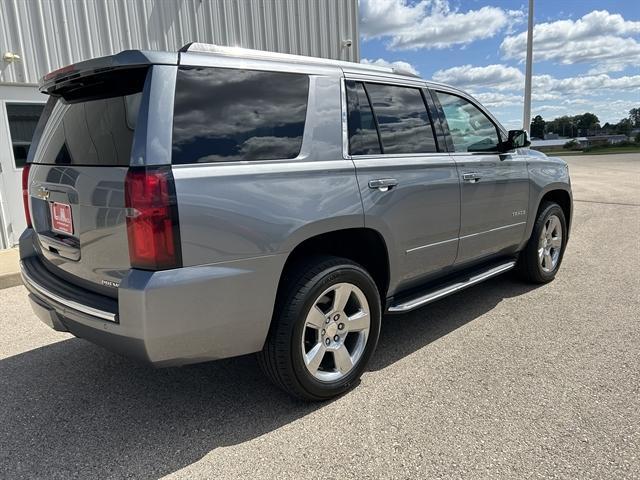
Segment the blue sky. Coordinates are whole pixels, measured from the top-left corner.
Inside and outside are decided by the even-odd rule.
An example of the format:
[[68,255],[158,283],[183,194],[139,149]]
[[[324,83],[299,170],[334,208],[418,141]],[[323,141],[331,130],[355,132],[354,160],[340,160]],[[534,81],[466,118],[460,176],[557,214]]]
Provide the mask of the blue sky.
[[[526,42],[527,0],[360,0],[361,61],[396,65],[417,71],[422,77],[456,85],[474,94],[509,128],[520,128],[522,124],[522,93],[524,81],[524,57]],[[536,0],[534,11],[534,71],[532,115],[541,114],[547,121],[562,115],[572,115],[589,111],[597,114],[602,123],[620,121],[632,107],[640,107],[640,0],[555,0]]]

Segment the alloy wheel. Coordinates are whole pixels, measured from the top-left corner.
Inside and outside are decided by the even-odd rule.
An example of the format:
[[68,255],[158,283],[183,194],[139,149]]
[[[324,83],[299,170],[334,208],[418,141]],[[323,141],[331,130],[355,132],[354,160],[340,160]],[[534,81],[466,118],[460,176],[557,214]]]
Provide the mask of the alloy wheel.
[[555,215],[551,215],[546,221],[541,232],[538,245],[538,257],[540,266],[544,272],[549,273],[555,269],[559,261],[562,245],[562,226],[559,218]]
[[320,381],[329,382],[340,380],[354,368],[364,353],[370,328],[370,309],[365,295],[358,287],[350,283],[338,283],[325,290],[314,302],[305,320],[301,345],[304,363],[310,374]]

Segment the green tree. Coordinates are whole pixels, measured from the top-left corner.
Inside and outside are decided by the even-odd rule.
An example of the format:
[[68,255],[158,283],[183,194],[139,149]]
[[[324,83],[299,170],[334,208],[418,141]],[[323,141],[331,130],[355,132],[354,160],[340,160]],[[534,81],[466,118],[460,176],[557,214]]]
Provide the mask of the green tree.
[[551,121],[547,123],[546,131],[555,133],[561,136],[566,137],[574,136],[574,129],[572,124],[573,118],[565,115],[565,116],[558,117]]
[[531,137],[544,138],[545,126],[546,123],[541,115],[536,115],[530,125],[530,133]]
[[599,126],[599,121],[598,117],[594,114],[589,112],[583,113],[585,114],[574,116],[574,123],[578,129],[582,130],[584,134],[589,134],[590,131],[595,129],[598,124]]
[[634,128],[640,128],[640,108],[632,108],[629,112],[629,118],[631,121]]
[[628,118],[623,118],[625,119],[620,120],[616,126],[616,133],[620,134],[629,135],[633,127],[632,119]]

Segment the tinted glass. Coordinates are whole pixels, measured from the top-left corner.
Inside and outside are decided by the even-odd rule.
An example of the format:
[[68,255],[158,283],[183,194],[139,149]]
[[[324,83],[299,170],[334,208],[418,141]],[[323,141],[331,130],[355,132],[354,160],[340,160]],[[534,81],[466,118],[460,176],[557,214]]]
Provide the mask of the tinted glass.
[[141,97],[141,93],[120,97],[115,97],[65,105],[61,99],[57,100],[42,134],[34,159],[34,163],[62,165],[80,165],[129,166],[134,132]]
[[471,152],[496,151],[499,143],[499,138],[497,128],[481,110],[463,98],[437,91],[437,96],[442,106],[456,152]]
[[298,74],[204,67],[192,68],[181,68],[178,73],[175,100],[173,134],[173,163],[181,164],[207,162],[283,159],[295,158],[300,152],[304,129],[308,92],[308,76]]
[[54,104],[46,120],[33,159],[34,163],[61,165],[129,166],[134,134],[145,81],[148,70],[146,67],[111,71],[80,78],[67,84],[56,92],[63,96],[49,98]]
[[423,153],[437,152],[436,143],[426,107],[419,89],[415,88],[366,83],[366,88],[378,122],[384,154]]
[[36,126],[44,107],[44,104],[7,104],[6,106],[14,159],[16,168],[22,168],[26,162],[28,152]]
[[381,153],[379,139],[372,111],[362,83],[349,81],[347,86],[348,121],[350,154],[354,155],[377,154]]

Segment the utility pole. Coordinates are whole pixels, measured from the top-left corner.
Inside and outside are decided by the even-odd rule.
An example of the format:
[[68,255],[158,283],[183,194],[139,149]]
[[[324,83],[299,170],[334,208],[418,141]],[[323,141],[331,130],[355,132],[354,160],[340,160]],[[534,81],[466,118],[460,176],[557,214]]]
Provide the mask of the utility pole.
[[530,133],[531,114],[531,101],[532,79],[532,62],[533,36],[534,0],[529,0],[528,17],[527,49],[526,58],[525,86],[524,99],[523,129],[529,133]]

